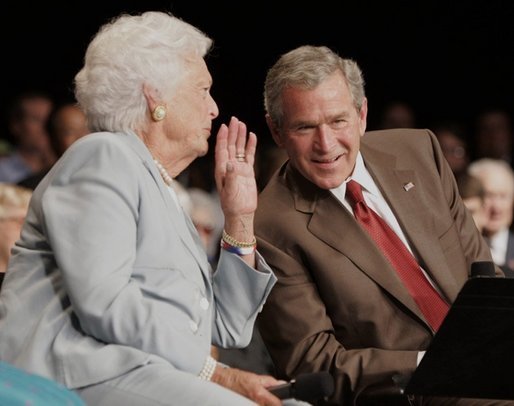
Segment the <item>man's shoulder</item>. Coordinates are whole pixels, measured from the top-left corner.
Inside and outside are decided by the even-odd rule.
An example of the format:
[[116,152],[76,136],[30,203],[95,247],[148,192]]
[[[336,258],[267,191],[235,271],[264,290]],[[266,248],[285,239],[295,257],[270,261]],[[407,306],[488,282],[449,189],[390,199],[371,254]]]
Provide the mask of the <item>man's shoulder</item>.
[[291,179],[286,179],[286,175],[283,171],[279,171],[272,176],[264,189],[260,192],[259,197],[257,210],[255,215],[256,227],[260,232],[264,231],[270,226],[278,227],[278,225],[291,220],[291,216],[297,215],[296,204],[296,200],[298,193],[298,185]]
[[271,210],[273,207],[273,205],[280,204],[280,202],[291,199],[291,193],[285,182],[285,175],[281,172],[277,172],[271,177],[266,185],[263,189],[259,194],[259,200],[258,211],[265,211],[269,209],[268,205],[271,205]]
[[399,129],[375,130],[366,132],[362,138],[361,142],[363,145],[378,149],[385,152],[395,153],[403,149],[420,149],[424,150],[426,147],[434,142],[435,137],[431,131],[427,129],[397,128]]
[[432,132],[428,129],[406,128],[396,128],[394,129],[375,130],[367,131],[363,136],[368,139],[401,138],[414,137],[414,139],[417,137],[427,137]]

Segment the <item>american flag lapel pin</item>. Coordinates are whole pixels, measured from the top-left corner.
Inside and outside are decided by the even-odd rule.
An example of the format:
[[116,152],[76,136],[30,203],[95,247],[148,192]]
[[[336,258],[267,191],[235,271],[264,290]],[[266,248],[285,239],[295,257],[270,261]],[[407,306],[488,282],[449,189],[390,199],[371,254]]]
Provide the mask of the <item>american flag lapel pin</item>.
[[403,184],[403,186],[404,190],[408,192],[411,189],[415,187],[414,183],[410,182]]

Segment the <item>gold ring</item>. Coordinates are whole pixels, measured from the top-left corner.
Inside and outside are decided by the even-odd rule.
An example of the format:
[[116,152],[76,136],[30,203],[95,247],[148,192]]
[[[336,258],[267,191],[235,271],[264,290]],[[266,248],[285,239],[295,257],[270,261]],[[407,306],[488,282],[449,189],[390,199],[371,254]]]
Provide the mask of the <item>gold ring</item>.
[[237,161],[240,162],[245,162],[245,157],[246,157],[244,153],[237,153],[235,156]]

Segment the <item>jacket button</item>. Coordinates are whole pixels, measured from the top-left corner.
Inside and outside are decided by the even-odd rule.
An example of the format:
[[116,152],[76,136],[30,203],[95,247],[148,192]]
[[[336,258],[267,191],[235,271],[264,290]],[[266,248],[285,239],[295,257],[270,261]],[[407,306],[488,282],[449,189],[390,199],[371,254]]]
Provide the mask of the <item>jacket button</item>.
[[198,327],[197,323],[196,323],[192,320],[190,320],[189,323],[189,325],[193,333],[196,333],[198,331]]
[[200,300],[200,305],[201,309],[206,310],[209,308],[209,301],[204,297],[203,296]]

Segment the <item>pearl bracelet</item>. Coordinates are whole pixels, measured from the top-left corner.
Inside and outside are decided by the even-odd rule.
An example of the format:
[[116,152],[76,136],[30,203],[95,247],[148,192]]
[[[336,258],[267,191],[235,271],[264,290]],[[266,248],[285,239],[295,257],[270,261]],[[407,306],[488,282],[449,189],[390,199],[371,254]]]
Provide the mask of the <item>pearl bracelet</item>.
[[217,363],[215,359],[211,356],[209,355],[207,358],[205,363],[202,369],[198,375],[199,378],[203,380],[210,381],[215,371]]

